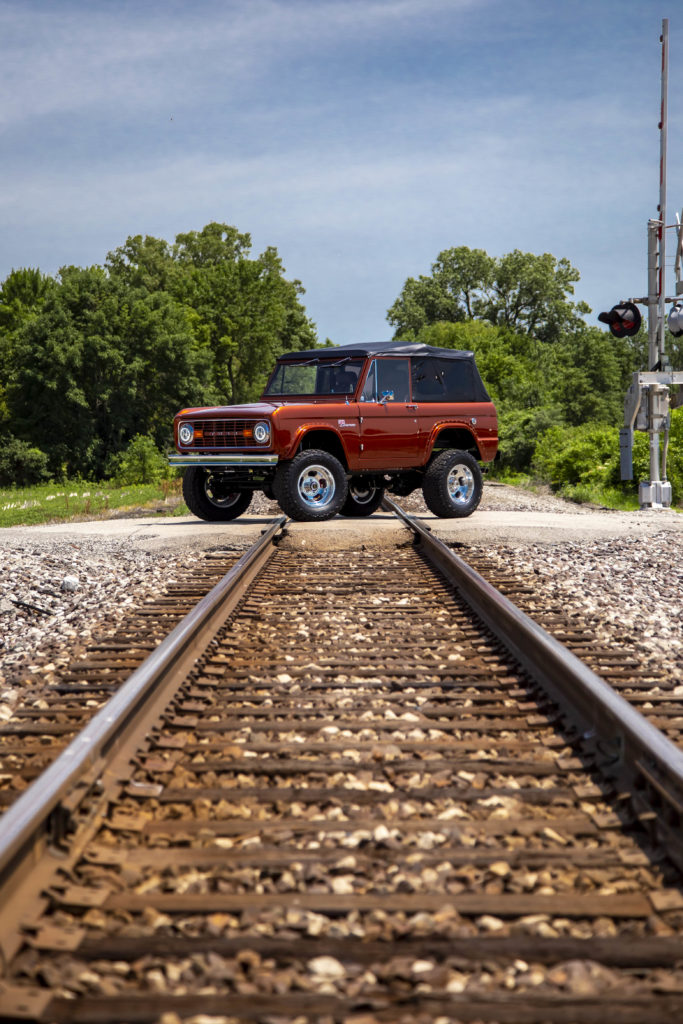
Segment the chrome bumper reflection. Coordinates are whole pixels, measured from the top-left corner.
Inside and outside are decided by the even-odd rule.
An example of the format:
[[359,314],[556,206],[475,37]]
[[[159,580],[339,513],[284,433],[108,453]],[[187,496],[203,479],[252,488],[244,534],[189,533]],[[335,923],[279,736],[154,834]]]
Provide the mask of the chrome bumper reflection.
[[182,455],[168,455],[168,461],[172,466],[185,467],[189,466],[208,467],[224,467],[239,466],[264,467],[277,465],[278,455],[218,455],[184,454]]

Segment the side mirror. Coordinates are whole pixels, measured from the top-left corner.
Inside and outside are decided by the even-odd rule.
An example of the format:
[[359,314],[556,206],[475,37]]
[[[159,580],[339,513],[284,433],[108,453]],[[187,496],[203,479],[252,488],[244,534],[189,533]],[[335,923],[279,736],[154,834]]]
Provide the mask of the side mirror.
[[382,396],[380,400],[379,399],[380,404],[386,404],[387,401],[394,401],[394,390],[386,390],[382,392]]

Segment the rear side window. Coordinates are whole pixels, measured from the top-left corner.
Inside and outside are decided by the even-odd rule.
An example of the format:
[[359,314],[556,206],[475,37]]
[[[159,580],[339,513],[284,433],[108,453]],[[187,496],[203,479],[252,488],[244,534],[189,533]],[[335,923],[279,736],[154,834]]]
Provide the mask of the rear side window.
[[423,402],[468,402],[489,400],[475,366],[471,359],[441,359],[428,357],[412,360],[412,386],[413,400]]

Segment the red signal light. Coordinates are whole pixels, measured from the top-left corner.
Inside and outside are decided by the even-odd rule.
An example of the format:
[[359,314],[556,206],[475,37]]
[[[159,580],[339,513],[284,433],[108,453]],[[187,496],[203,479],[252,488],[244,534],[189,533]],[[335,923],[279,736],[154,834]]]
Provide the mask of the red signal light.
[[633,302],[625,302],[615,305],[610,311],[600,313],[597,319],[601,322],[607,324],[612,335],[618,338],[629,337],[636,335],[642,326],[642,318],[638,308]]

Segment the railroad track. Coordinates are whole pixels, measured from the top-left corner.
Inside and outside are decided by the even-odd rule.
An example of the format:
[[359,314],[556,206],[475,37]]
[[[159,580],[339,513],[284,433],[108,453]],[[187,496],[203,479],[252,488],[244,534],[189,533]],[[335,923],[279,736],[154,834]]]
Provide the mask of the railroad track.
[[279,521],[130,677],[32,787],[0,818],[0,940],[5,968],[0,985],[0,1007],[5,1019],[102,1022],[189,1021],[201,1014],[227,1021],[290,1022],[450,1021],[525,1022],[668,1022],[683,1015],[683,898],[680,893],[683,756],[652,724],[410,519],[417,543],[393,549],[307,553],[277,543],[284,524]]
[[0,724],[0,813],[14,802],[23,790],[43,772],[130,675],[194,606],[204,596],[216,585],[238,558],[234,552],[210,551],[177,581],[167,585],[163,593],[132,610],[114,633],[103,625],[80,657],[74,658],[54,683],[33,683],[24,703],[14,711],[11,721]]

